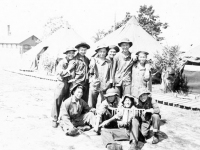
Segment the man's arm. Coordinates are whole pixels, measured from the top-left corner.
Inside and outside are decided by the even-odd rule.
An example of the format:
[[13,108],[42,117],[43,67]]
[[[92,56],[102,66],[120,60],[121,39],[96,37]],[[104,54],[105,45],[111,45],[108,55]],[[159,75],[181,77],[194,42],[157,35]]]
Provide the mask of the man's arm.
[[111,83],[115,84],[115,75],[117,67],[118,60],[117,57],[114,57],[113,60],[113,64],[111,74],[111,81],[110,79]]
[[70,120],[70,116],[68,112],[69,110],[70,102],[68,98],[63,104],[61,107],[60,113],[61,115],[61,120],[63,121],[64,125],[65,127],[65,125],[69,126],[74,127]]

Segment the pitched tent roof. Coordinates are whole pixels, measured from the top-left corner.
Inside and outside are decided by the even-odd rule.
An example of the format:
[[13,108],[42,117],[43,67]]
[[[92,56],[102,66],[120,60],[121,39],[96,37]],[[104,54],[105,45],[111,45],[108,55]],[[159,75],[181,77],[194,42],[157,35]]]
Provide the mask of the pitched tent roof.
[[187,51],[183,56],[183,58],[189,61],[193,62],[200,63],[200,45],[197,46]]
[[23,54],[22,59],[20,70],[28,70],[32,71],[38,69],[38,61],[37,61],[40,57],[46,53],[47,54],[56,61],[56,60],[58,57],[62,57],[62,54],[65,48],[69,46],[75,46],[75,45],[84,40],[71,28],[64,28],[60,29],[54,33],[49,37],[45,40],[40,43],[33,48],[27,52]]
[[156,54],[156,51],[161,52],[163,48],[159,42],[158,42],[141,27],[135,17],[132,17],[125,25],[118,29],[113,32],[94,44],[89,53],[87,53],[87,56],[90,57],[95,54],[95,51],[94,51],[97,46],[101,44],[112,45],[116,45],[118,46],[119,41],[124,38],[128,38],[133,42],[133,46],[130,49],[130,51],[134,54],[138,51],[142,50],[145,51],[149,52],[151,58],[155,52]]

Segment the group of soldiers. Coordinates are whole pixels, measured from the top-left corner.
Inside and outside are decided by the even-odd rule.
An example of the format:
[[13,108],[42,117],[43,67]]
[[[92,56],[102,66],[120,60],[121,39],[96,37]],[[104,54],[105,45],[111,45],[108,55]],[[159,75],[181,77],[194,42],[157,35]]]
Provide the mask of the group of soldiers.
[[90,46],[86,43],[82,42],[75,46],[75,48],[65,48],[64,54],[67,56],[58,63],[56,70],[57,70],[58,84],[55,90],[54,96],[54,100],[51,115],[53,119],[52,124],[53,127],[60,125],[66,135],[75,136],[81,132],[90,130],[95,132],[102,137],[103,143],[108,150],[121,150],[123,146],[115,142],[119,140],[130,140],[130,150],[135,150],[138,146],[138,141],[142,141],[145,142],[150,136],[150,128],[153,127],[153,139],[152,143],[155,144],[159,142],[160,118],[160,111],[158,105],[151,97],[151,68],[147,60],[148,52],[143,51],[139,51],[133,56],[129,50],[129,48],[134,44],[128,38],[124,38],[116,45],[100,45],[95,49],[96,54],[89,60],[85,55]]

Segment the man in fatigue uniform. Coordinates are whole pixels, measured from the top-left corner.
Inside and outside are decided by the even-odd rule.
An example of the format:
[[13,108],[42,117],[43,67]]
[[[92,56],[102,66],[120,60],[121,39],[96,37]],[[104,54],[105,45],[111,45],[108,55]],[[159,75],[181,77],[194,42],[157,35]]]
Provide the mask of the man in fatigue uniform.
[[52,108],[51,115],[53,119],[52,123],[52,127],[57,127],[58,125],[57,121],[59,116],[60,110],[60,109],[62,102],[63,101],[68,98],[69,94],[69,82],[68,84],[69,77],[68,77],[69,75],[66,70],[67,70],[69,61],[74,58],[74,56],[76,49],[74,48],[67,48],[63,54],[66,54],[66,57],[61,60],[58,64],[56,68],[56,73],[58,81],[58,83],[54,92],[54,102]]
[[86,52],[90,47],[87,43],[82,42],[74,47],[77,48],[78,52],[74,58],[69,63],[68,69],[68,73],[72,74],[71,78],[73,78],[68,82],[72,83],[70,87],[70,90],[75,84],[79,83],[81,84],[85,87],[85,91],[82,98],[87,102],[88,100],[89,85],[88,80],[89,62],[89,59],[85,56]]
[[133,44],[129,39],[125,38],[126,39],[122,39],[121,42],[118,43],[119,47],[123,50],[116,54],[113,60],[112,78],[113,82],[112,80],[113,83],[120,92],[120,97],[124,96],[126,94],[130,94],[131,90],[131,63],[133,62],[131,58],[131,54],[129,50],[129,49]]

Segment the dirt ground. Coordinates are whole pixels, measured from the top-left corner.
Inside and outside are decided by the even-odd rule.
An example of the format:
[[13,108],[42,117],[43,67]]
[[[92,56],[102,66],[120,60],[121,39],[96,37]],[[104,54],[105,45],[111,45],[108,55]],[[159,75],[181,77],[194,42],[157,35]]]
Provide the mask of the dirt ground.
[[[55,129],[51,127],[51,120],[50,115],[53,98],[53,92],[56,82],[30,77],[9,72],[3,70],[3,67],[0,66],[0,119],[1,117],[0,126],[0,150],[41,150],[89,150],[107,150],[103,147],[101,137],[91,132],[86,132],[86,134],[90,135],[90,139],[83,135],[80,135],[76,137],[69,137],[64,135],[60,127]],[[182,109],[163,105],[159,105],[161,109],[162,120],[161,124],[160,141],[156,146],[151,144],[152,139],[149,139],[146,144],[142,147],[142,150],[193,150],[200,150],[200,112]],[[10,53],[8,58],[1,55],[0,64],[4,64],[4,69],[8,63],[6,62],[15,62],[15,57]],[[128,140],[124,142],[121,142],[124,150],[129,148]],[[157,90],[159,88],[155,87],[153,88]]]
[[[91,140],[83,135],[75,137],[69,137],[65,136],[60,128],[55,129],[51,127],[51,121],[50,114],[52,102],[53,92],[56,82],[34,78],[16,74],[0,70],[1,79],[0,80],[0,116],[1,120],[0,131],[0,149],[5,150],[21,149],[34,150],[75,150],[92,149],[90,150],[99,149],[105,149],[102,144],[101,138],[92,132],[85,133],[91,136]],[[169,149],[178,150],[196,150],[200,149],[200,115],[199,111],[191,111],[164,105],[160,105],[162,118],[162,123],[160,135],[160,142],[156,145],[151,144],[151,139],[149,139],[142,149],[145,150],[165,150]],[[129,148],[128,142],[122,142],[125,150]]]

